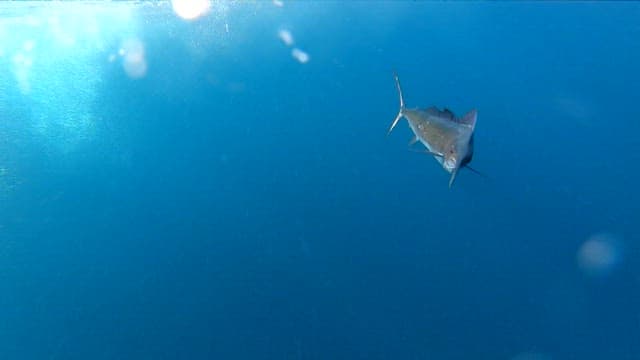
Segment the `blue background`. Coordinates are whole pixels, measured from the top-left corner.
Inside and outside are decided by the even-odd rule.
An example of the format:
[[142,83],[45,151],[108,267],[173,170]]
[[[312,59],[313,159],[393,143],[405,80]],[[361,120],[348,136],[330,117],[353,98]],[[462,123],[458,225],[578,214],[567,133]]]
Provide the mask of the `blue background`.
[[[456,3],[402,2],[286,2],[282,8],[265,3],[214,3],[211,14],[194,22],[180,20],[167,5],[86,5],[101,30],[95,35],[74,9],[18,4],[0,7],[0,243],[0,359],[640,359],[640,249],[638,239],[639,170],[640,5],[634,2]],[[404,120],[389,137],[384,136],[399,107],[392,76],[394,69],[400,75],[408,107],[447,106],[459,115],[478,108],[473,165],[488,177],[461,171],[453,188],[447,189],[448,175],[430,156],[406,151],[410,133]],[[579,250],[591,235],[609,233],[619,258],[598,276],[584,270],[577,261]],[[117,49],[131,36],[143,43],[148,70],[143,78],[128,77]],[[309,63],[298,63],[276,35],[279,28],[291,30],[297,46],[310,54]],[[56,42],[46,20],[54,13],[61,18],[59,27],[76,43]],[[130,13],[124,20],[112,14]]]

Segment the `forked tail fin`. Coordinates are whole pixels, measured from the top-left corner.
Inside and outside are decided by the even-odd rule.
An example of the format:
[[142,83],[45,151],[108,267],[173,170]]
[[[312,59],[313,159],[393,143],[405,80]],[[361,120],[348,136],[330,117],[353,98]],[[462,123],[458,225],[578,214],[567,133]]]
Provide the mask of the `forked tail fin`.
[[401,87],[398,76],[394,71],[394,78],[399,95],[400,106],[399,111],[396,117],[392,123],[388,131],[387,135],[389,135],[403,115],[404,107],[404,102]]

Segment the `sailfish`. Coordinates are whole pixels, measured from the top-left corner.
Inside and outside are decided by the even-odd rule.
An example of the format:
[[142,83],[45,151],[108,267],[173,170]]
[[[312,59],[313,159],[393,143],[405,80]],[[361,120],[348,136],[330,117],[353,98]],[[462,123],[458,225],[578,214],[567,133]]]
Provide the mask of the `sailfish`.
[[461,117],[456,117],[452,111],[446,108],[441,110],[434,106],[424,109],[406,109],[398,75],[394,73],[395,83],[399,94],[400,104],[399,112],[389,128],[387,135],[390,134],[402,117],[406,118],[414,135],[409,144],[410,146],[418,142],[422,143],[425,147],[423,151],[434,156],[446,171],[450,173],[449,189],[452,185],[459,170],[464,167],[479,173],[468,165],[471,161],[473,156],[473,138],[477,115],[477,110],[473,109]]

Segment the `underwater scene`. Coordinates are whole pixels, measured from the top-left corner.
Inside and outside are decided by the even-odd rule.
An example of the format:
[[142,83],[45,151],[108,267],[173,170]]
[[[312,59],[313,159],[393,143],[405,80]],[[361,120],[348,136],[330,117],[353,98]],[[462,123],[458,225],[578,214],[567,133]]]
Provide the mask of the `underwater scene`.
[[0,1],[0,359],[279,359],[502,359],[507,360],[640,359],[640,2],[490,2],[258,0],[177,0],[169,1]]

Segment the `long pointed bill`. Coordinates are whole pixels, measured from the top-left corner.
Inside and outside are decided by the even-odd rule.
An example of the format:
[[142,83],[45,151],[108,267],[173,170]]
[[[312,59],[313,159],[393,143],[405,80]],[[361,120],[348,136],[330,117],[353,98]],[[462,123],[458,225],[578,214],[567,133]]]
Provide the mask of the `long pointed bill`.
[[451,188],[453,184],[457,174],[458,168],[455,168],[452,173],[451,177],[450,178],[449,184],[449,188]]

